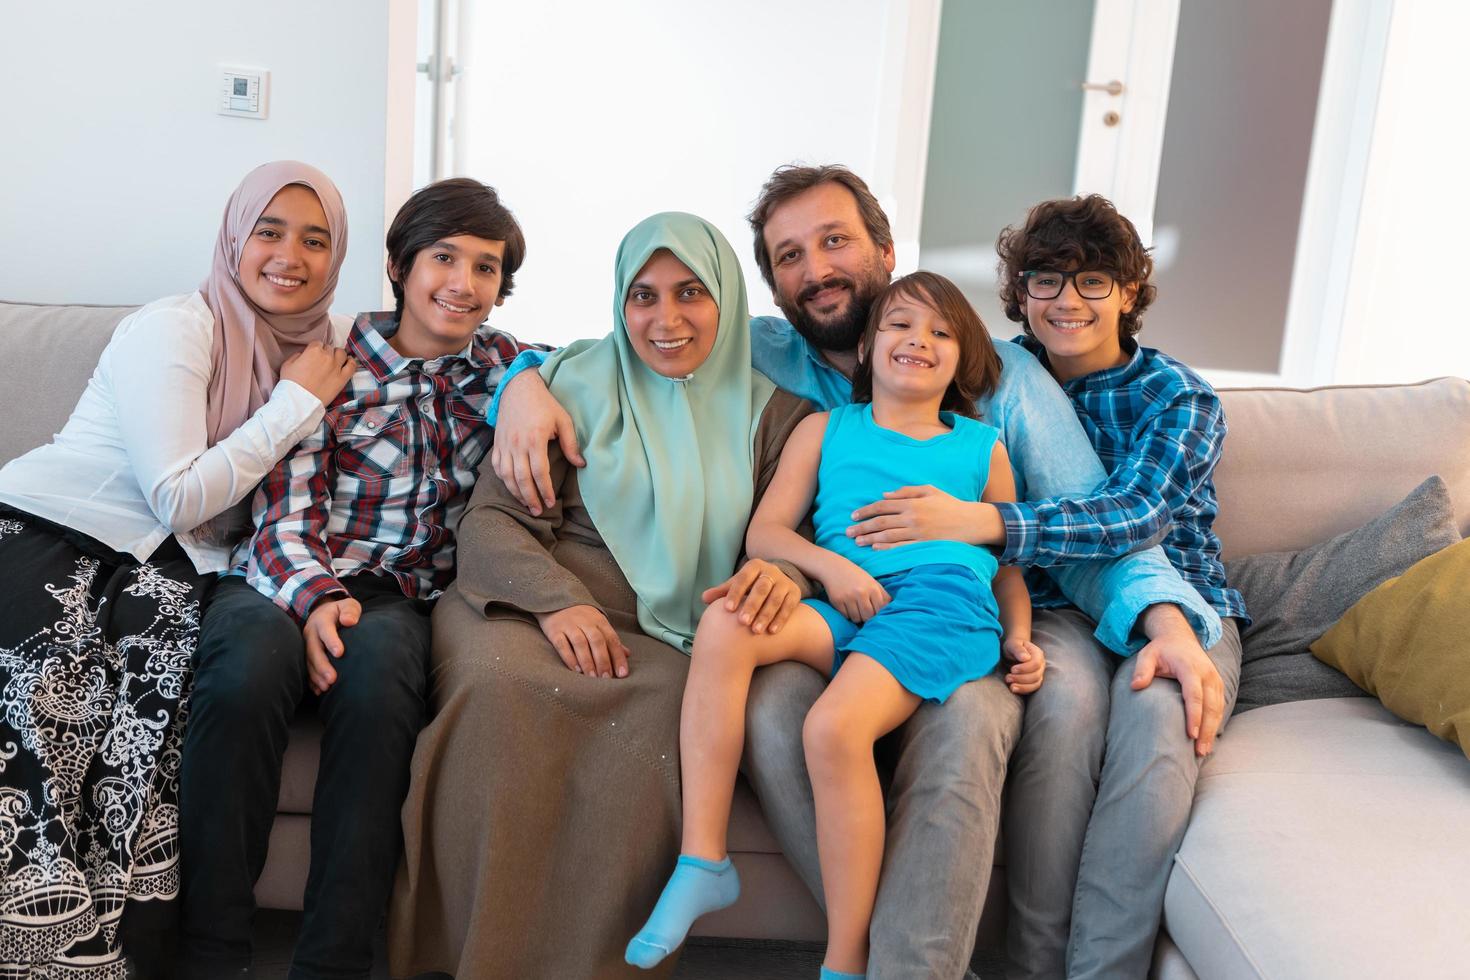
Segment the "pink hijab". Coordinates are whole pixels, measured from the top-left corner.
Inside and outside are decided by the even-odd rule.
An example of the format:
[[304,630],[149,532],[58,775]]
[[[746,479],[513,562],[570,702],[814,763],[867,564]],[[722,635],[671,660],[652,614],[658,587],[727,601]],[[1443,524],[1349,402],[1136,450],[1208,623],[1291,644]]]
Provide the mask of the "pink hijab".
[[[279,161],[265,164],[248,173],[229,198],[214,251],[211,273],[198,289],[214,316],[213,358],[206,413],[208,441],[211,446],[230,434],[269,399],[283,362],[314,341],[331,344],[330,308],[347,245],[347,216],[339,192],[328,176],[310,166],[296,161]],[[325,213],[331,238],[331,258],[326,287],[318,301],[301,314],[273,315],[258,308],[243,291],[238,275],[242,249],[264,209],[282,188],[295,184],[306,186],[316,194]]]

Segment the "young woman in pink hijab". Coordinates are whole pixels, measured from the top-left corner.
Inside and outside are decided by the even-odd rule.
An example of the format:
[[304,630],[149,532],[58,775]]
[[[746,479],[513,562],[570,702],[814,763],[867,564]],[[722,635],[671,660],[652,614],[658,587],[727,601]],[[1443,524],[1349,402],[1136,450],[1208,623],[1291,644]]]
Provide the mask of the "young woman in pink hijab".
[[71,976],[123,977],[120,931],[125,906],[140,924],[178,891],[177,777],[200,606],[217,572],[226,570],[230,544],[248,528],[248,499],[258,482],[319,420],[353,372],[341,344],[349,324],[328,314],[348,238],[340,193],[326,176],[306,164],[276,161],[249,173],[227,202],[210,274],[197,291],[152,302],[121,321],[67,424],[52,440],[0,469],[0,875],[0,974],[21,976],[48,964]]

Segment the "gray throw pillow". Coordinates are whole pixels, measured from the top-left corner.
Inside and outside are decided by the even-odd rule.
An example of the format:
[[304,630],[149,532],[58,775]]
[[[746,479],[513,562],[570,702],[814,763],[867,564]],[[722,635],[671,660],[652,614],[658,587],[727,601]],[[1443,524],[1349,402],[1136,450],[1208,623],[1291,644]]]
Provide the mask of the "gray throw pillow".
[[1263,658],[1242,666],[1233,714],[1240,714],[1255,708],[1276,704],[1321,699],[1371,696],[1337,669],[1317,659],[1307,651]]
[[1432,476],[1412,491],[1404,500],[1370,523],[1301,551],[1252,555],[1226,563],[1226,581],[1241,592],[1254,623],[1242,634],[1243,664],[1235,713],[1264,705],[1317,698],[1355,696],[1364,693],[1339,672],[1312,657],[1307,648],[1341,618],[1354,603],[1388,579],[1401,575],[1417,562],[1460,540],[1448,489],[1440,477]]

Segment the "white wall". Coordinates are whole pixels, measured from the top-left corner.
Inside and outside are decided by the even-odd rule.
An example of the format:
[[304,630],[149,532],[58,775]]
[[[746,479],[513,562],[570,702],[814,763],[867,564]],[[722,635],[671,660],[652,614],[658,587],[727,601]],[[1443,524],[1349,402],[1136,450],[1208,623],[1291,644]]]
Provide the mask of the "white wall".
[[[193,289],[205,276],[226,198],[245,171],[266,160],[297,157],[320,168],[335,179],[349,208],[350,243],[334,309],[348,313],[376,307],[381,302],[385,205],[388,115],[389,12],[403,0],[257,0],[245,6],[194,0],[153,0],[143,5],[94,0],[54,0],[50,3],[6,3],[0,34],[0,134],[0,298],[41,302],[137,303]],[[221,62],[271,70],[270,114],[264,122],[215,114]]]
[[1443,375],[1470,377],[1470,294],[1466,290],[1466,234],[1470,227],[1470,179],[1465,157],[1470,145],[1461,119],[1465,81],[1463,42],[1470,33],[1470,7],[1461,0],[1399,0],[1394,5],[1356,235],[1352,243],[1344,314],[1333,380],[1339,383],[1411,381]]
[[[514,295],[490,320],[524,338],[555,342],[604,334],[611,328],[613,260],[620,237],[637,221],[658,210],[684,210],[703,215],[723,230],[743,260],[753,312],[775,312],[753,258],[745,215],[770,171],[787,161],[843,162],[875,184],[892,184],[901,170],[879,132],[901,130],[883,110],[884,84],[897,84],[894,49],[911,45],[903,30],[910,10],[933,11],[898,0],[749,0],[743,3],[693,4],[676,0],[644,0],[636,5],[570,0],[538,3],[471,3],[462,50],[469,51],[462,116],[461,171],[496,186],[527,232],[527,255]],[[897,150],[920,155],[922,180],[923,140]],[[892,197],[893,187],[874,186],[880,197]]]

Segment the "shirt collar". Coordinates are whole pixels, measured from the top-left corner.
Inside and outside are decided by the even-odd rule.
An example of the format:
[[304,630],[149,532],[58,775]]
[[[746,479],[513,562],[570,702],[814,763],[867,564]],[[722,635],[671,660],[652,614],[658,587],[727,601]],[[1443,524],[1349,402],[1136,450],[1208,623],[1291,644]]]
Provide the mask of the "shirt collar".
[[404,357],[389,342],[399,328],[399,317],[392,311],[361,313],[355,321],[347,344],[348,348],[372,373],[379,384],[411,371],[432,374],[459,375],[454,380],[459,382],[473,373],[472,369],[488,366],[490,358],[480,342],[480,333],[476,333],[461,351],[430,360]]
[[[1116,367],[1094,372],[1058,384],[1068,393],[1083,391],[1115,389],[1127,384],[1143,370],[1143,349],[1131,338],[1124,338],[1121,345],[1129,360]],[[1045,347],[1032,336],[1022,334],[1012,340],[1037,357],[1050,372],[1051,368]]]
[[821,351],[791,325],[790,330],[805,357],[821,371],[827,372],[834,377],[850,383],[850,379],[824,357]]

